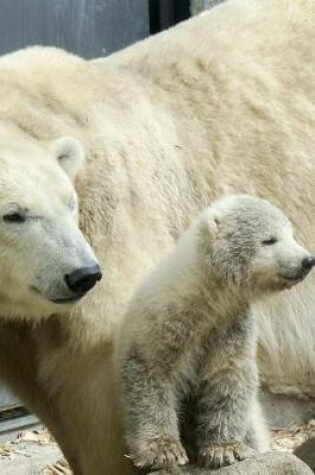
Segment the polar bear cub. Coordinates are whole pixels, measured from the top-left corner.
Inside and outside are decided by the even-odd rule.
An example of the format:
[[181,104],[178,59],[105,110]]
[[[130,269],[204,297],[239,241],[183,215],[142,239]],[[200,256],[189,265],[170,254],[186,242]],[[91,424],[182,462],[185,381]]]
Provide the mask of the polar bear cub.
[[122,324],[118,345],[118,361],[121,379],[126,429],[126,439],[131,458],[137,466],[157,469],[185,464],[189,461],[208,468],[217,468],[243,459],[252,454],[254,450],[263,451],[268,449],[268,437],[258,400],[258,375],[255,358],[256,346],[256,324],[251,311],[251,304],[271,293],[287,289],[302,281],[315,264],[315,258],[295,241],[290,222],[279,209],[265,200],[245,195],[224,197],[205,210],[179,240],[173,252],[148,277],[138,289]]

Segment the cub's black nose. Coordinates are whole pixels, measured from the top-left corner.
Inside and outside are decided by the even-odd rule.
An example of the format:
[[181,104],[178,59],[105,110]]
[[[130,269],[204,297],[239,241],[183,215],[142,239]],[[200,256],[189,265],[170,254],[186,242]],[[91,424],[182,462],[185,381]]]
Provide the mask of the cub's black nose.
[[307,270],[311,270],[315,265],[315,258],[314,256],[310,256],[305,258],[302,260],[302,265],[303,269]]
[[65,275],[64,279],[70,291],[78,294],[82,294],[87,292],[94,287],[97,281],[101,280],[102,276],[101,269],[97,264],[92,266],[79,268],[70,274]]

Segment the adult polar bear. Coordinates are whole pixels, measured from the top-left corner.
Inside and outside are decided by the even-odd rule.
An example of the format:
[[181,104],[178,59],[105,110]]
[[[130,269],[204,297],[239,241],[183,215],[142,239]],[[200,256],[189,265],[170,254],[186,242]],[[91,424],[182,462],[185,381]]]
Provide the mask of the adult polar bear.
[[[124,456],[114,369],[111,360],[115,330],[127,302],[140,278],[173,245],[174,239],[212,199],[224,193],[254,193],[271,200],[283,209],[294,223],[299,241],[314,253],[315,109],[314,104],[315,60],[314,40],[315,4],[313,0],[232,0],[211,11],[104,60],[88,62],[55,49],[35,48],[7,55],[0,59],[0,122],[1,178],[6,177],[6,168],[14,156],[15,176],[25,180],[25,195],[49,202],[55,198],[51,187],[41,181],[57,171],[58,163],[52,161],[51,141],[66,135],[79,139],[85,151],[87,165],[75,184],[81,202],[81,226],[101,263],[105,275],[93,292],[68,312],[55,305],[52,318],[40,318],[46,303],[38,297],[36,310],[30,310],[26,298],[23,305],[28,318],[23,318],[10,288],[10,314],[7,305],[7,286],[1,289],[0,367],[2,376],[52,430],[77,474],[90,475],[112,474],[125,475],[130,471]],[[257,309],[261,340],[260,361],[263,382],[273,390],[302,394],[315,394],[314,353],[315,323],[313,317],[315,306],[314,277],[310,277],[305,284]],[[9,188],[1,188],[1,200],[13,201],[15,181],[9,181]],[[0,224],[0,248],[5,263],[7,245]],[[19,268],[28,265],[19,249]],[[70,148],[67,154],[76,156],[78,148]],[[23,225],[18,236],[25,239]],[[55,276],[49,267],[47,279]],[[4,189],[14,190],[6,196]]]

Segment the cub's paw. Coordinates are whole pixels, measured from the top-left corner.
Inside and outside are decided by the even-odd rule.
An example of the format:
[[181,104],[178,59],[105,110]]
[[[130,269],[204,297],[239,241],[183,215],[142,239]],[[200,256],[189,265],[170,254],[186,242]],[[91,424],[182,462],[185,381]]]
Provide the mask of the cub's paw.
[[214,469],[233,464],[238,461],[241,461],[252,456],[257,452],[242,442],[235,441],[226,443],[214,444],[208,446],[201,449],[198,454],[198,464],[203,467],[210,468]]
[[156,469],[170,468],[176,466],[182,466],[188,463],[188,458],[185,450],[182,445],[178,440],[166,437],[161,437],[147,441],[143,444],[140,452],[132,458],[135,465],[140,468],[149,467]]

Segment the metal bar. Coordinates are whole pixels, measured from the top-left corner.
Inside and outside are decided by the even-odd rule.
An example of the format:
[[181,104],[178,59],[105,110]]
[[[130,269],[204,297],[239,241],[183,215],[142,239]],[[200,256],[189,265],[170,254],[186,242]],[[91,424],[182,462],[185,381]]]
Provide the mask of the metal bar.
[[42,427],[42,425],[36,416],[31,414],[27,414],[27,415],[16,417],[12,419],[7,419],[0,422],[0,443],[10,441],[16,439],[20,431],[28,429],[33,429],[37,428]]

